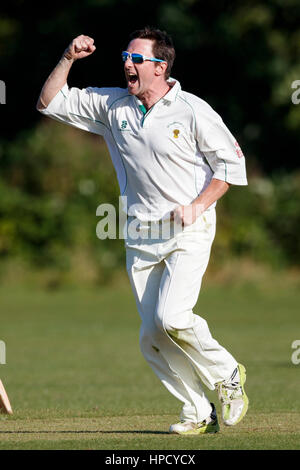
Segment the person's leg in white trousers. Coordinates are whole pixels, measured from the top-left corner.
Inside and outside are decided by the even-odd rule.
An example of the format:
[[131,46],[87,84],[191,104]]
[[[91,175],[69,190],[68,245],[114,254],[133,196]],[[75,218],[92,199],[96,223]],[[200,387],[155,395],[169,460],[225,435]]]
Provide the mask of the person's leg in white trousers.
[[[181,415],[182,420],[201,422],[211,414],[211,405],[202,388],[202,382],[211,390],[215,390],[215,384],[230,377],[238,362],[211,335],[206,321],[192,312],[197,301],[203,276],[209,260],[210,252],[215,233],[215,210],[213,209],[200,216],[194,224],[181,230],[174,236],[167,240],[159,238],[152,226],[152,238],[126,239],[127,269],[141,319],[140,344],[142,353],[158,377],[171,393],[184,403]],[[141,235],[150,228],[145,224],[141,224]]]

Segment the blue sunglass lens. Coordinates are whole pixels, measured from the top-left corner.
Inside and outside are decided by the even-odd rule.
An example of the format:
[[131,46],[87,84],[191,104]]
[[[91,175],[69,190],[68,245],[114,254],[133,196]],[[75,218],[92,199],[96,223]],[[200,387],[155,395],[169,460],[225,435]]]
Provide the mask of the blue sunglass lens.
[[[144,60],[142,55],[138,54],[132,54],[131,57],[132,62],[135,63],[143,63]],[[123,52],[122,55],[122,59],[125,63],[128,57],[129,57],[129,53],[125,52]]]
[[143,63],[144,60],[142,55],[138,54],[132,54],[132,62],[135,63]]

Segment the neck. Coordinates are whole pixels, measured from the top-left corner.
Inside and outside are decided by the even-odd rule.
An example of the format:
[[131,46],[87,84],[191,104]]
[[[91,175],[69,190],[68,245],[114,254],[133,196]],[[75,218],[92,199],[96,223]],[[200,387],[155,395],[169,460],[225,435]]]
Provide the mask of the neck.
[[166,81],[159,89],[150,89],[143,93],[139,96],[138,97],[141,101],[147,110],[148,110],[164,96],[168,93],[171,87]]

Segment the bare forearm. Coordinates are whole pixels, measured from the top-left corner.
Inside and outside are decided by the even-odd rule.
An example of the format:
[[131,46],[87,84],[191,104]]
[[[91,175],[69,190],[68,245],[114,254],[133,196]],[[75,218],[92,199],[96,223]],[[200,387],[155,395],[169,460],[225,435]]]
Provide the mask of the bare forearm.
[[42,89],[37,105],[37,109],[40,110],[46,108],[62,87],[67,83],[67,79],[74,60],[63,56],[46,81]]
[[225,194],[229,188],[229,184],[223,181],[213,178],[210,183],[204,191],[200,194],[198,198],[193,201],[193,206],[199,209],[200,213],[204,212],[208,208]]
[[93,53],[96,49],[93,39],[84,35],[80,35],[73,40],[65,51],[61,59],[46,81],[42,89],[37,105],[37,109],[41,110],[47,107],[62,87],[67,83],[67,79],[71,68],[75,60],[87,57]]
[[210,183],[207,187],[190,205],[184,206],[181,205],[175,208],[175,210],[171,212],[171,220],[175,220],[180,223],[184,226],[189,225],[195,222],[199,216],[226,193],[230,185],[223,181],[213,178]]

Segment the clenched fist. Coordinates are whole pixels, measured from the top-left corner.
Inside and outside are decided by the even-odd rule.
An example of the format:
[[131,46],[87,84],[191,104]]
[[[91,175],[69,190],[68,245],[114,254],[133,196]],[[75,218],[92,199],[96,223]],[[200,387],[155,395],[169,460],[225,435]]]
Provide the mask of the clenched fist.
[[94,52],[96,48],[94,45],[94,40],[88,36],[82,35],[80,35],[73,40],[65,51],[64,53],[64,57],[65,57],[69,60],[75,60],[79,59],[84,58],[90,55]]
[[204,206],[203,204],[199,204],[191,203],[190,205],[182,206],[184,205],[177,206],[172,212],[171,210],[170,219],[176,222],[177,223],[182,225],[182,227],[187,226],[188,226],[194,223],[197,219],[204,211]]

